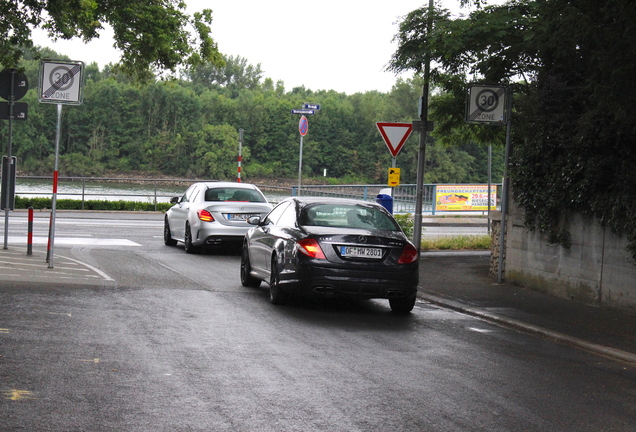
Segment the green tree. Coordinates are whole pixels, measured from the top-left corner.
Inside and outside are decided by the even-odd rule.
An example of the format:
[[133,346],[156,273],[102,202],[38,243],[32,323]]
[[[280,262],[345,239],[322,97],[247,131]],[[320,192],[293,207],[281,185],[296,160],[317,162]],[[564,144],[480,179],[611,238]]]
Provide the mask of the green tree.
[[199,65],[191,67],[186,71],[185,76],[195,85],[201,85],[207,88],[219,90],[223,89],[228,97],[237,98],[241,90],[246,89],[255,90],[259,88],[263,73],[260,64],[255,66],[248,64],[247,59],[237,56],[223,56],[224,65],[218,66],[213,64]]
[[184,64],[192,66],[203,63],[222,65],[223,61],[211,36],[212,11],[208,9],[189,15],[185,13],[186,4],[178,0],[115,0],[107,1],[86,0],[17,2],[9,0],[1,0],[0,6],[0,63],[7,67],[13,67],[17,65],[25,50],[32,47],[31,28],[43,27],[53,40],[79,37],[85,42],[97,37],[106,23],[114,29],[114,46],[122,51],[122,57],[118,66],[125,74],[141,79],[149,79],[152,75],[151,70],[158,72],[169,71],[175,73],[177,66]]
[[[513,139],[515,150],[510,169],[516,201],[525,209],[527,225],[550,234],[551,240],[567,246],[569,237],[565,223],[569,211],[592,215],[618,233],[626,235],[632,255],[636,260],[636,221],[634,200],[629,197],[636,186],[632,168],[636,162],[636,154],[633,150],[636,134],[630,112],[636,101],[636,90],[633,84],[633,71],[636,67],[636,47],[630,42],[636,39],[636,3],[626,0],[561,0],[543,1],[517,0],[475,11],[466,18],[451,19],[449,12],[438,8],[430,15],[428,9],[416,9],[405,18],[396,37],[399,46],[391,61],[391,69],[398,71],[409,69],[420,71],[427,54],[434,63],[432,79],[458,95],[461,82],[469,75],[474,80],[512,84],[515,96]],[[452,132],[454,125],[450,121],[448,130]],[[434,23],[428,32],[429,18]]]

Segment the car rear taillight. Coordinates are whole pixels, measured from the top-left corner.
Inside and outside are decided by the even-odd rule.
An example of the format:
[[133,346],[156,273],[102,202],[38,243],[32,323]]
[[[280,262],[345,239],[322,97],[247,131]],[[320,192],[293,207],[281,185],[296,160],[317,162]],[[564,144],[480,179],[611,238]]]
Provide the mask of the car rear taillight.
[[297,247],[300,252],[307,256],[312,257],[310,258],[326,259],[326,258],[318,242],[314,239],[304,239],[297,242]]
[[215,220],[211,213],[207,210],[203,209],[197,211],[198,218],[202,221],[209,222],[214,222]]
[[404,248],[400,257],[397,264],[408,264],[414,262],[418,259],[418,253],[416,248],[412,245],[407,243]]

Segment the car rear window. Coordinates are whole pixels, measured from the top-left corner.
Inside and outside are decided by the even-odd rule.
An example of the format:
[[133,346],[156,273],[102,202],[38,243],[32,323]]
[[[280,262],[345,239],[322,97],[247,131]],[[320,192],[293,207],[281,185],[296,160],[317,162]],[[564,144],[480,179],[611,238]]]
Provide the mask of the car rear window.
[[205,201],[208,202],[230,201],[239,202],[266,202],[265,198],[258,190],[239,188],[213,188],[205,191]]
[[301,224],[309,226],[317,226],[366,229],[395,231],[400,229],[396,222],[389,216],[385,213],[372,207],[352,205],[317,204],[305,207],[301,216]]

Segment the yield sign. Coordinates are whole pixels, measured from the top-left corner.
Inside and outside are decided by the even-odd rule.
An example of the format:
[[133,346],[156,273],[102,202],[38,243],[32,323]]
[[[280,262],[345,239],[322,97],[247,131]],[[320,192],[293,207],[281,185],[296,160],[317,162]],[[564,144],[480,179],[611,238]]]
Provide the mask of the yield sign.
[[393,157],[397,156],[406,141],[412,132],[413,128],[412,123],[395,123],[377,122],[376,125],[382,136]]

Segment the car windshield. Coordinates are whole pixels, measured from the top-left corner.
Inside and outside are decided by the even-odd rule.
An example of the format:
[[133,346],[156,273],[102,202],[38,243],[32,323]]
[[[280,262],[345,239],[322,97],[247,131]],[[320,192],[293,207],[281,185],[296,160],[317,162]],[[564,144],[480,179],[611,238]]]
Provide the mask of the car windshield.
[[342,204],[318,204],[305,207],[301,215],[301,225],[348,228],[357,228],[377,230],[399,231],[399,227],[390,216],[379,210],[372,207]]
[[257,190],[241,188],[233,188],[230,187],[226,188],[215,188],[207,189],[205,193],[205,201],[208,202],[231,201],[238,202],[257,202],[262,203],[266,202],[265,197],[259,192]]

